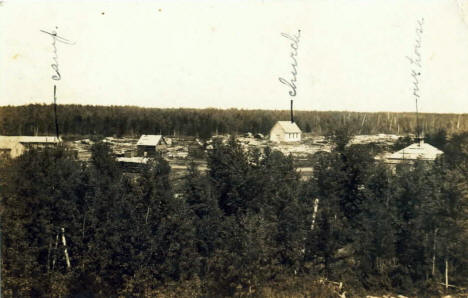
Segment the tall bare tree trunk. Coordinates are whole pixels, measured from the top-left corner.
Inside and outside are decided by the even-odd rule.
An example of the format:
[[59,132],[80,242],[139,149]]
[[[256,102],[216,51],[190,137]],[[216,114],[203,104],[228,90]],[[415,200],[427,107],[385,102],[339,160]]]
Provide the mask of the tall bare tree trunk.
[[446,256],[445,261],[445,287],[447,291],[448,288],[448,269],[449,271],[448,264],[448,259]]
[[438,230],[438,228],[437,227],[434,231],[434,237],[433,246],[433,250],[432,267],[432,276],[436,275],[435,274],[435,269],[436,253],[436,237]]
[[392,116],[391,118],[389,112],[388,114],[387,119],[388,121],[386,122],[389,122],[389,133],[392,133],[393,115]]
[[50,258],[52,247],[52,242],[53,241],[49,240],[48,252],[47,261],[47,272],[49,272],[50,268]]
[[68,268],[72,267],[71,266],[70,260],[67,248],[66,239],[64,234],[64,232],[65,234],[63,226],[61,229],[62,233],[62,243],[64,247],[64,253],[66,261],[67,267]]
[[312,218],[311,228],[311,232],[314,228],[315,223],[317,212],[318,212],[319,200],[317,197],[314,201],[314,210]]
[[148,219],[150,211],[150,207],[148,207],[147,212],[145,218],[145,224],[147,224]]
[[56,239],[54,253],[52,264],[52,270],[54,270],[56,261],[56,253],[58,246],[58,242],[59,236],[57,232]]
[[367,114],[364,114],[364,116],[362,120],[361,127],[359,131],[359,134],[361,134],[361,132],[365,123]]

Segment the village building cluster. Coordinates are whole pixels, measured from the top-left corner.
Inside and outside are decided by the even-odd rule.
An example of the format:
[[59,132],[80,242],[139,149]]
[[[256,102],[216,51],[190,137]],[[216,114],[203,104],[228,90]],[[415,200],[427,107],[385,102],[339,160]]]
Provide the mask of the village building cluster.
[[[187,169],[187,159],[190,151],[206,152],[213,149],[212,140],[202,142],[198,139],[166,137],[159,135],[143,135],[138,139],[106,137],[103,142],[109,143],[116,157],[117,161],[126,172],[136,172],[150,162],[151,158],[161,155],[168,160],[173,171],[183,171]],[[237,138],[244,148],[264,148],[268,146],[287,155],[291,154],[296,161],[300,172],[305,176],[310,176],[312,172],[311,156],[315,153],[321,151],[330,151],[331,148],[324,136],[316,136],[304,135],[298,125],[292,121],[277,121],[271,129],[269,136],[249,133]],[[42,148],[59,144],[63,140],[54,136],[0,136],[0,157],[7,157],[16,158],[30,148]],[[412,162],[416,160],[433,161],[444,152],[421,140],[414,143],[396,152],[383,154],[375,158],[382,160],[391,165],[403,162]],[[351,144],[377,143],[389,147],[399,139],[397,135],[380,134],[371,136],[365,135],[357,135],[351,140]],[[77,155],[80,160],[89,160],[91,154],[90,149],[93,142],[89,138],[71,142],[71,148],[77,151]],[[226,141],[229,136],[215,136]],[[200,161],[201,168],[205,166]]]

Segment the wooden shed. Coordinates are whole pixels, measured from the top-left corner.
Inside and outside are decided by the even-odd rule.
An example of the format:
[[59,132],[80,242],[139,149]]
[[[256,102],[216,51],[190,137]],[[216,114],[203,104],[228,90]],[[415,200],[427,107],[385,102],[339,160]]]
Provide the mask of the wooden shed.
[[142,157],[151,156],[155,156],[158,150],[164,148],[168,145],[162,136],[163,135],[142,135],[137,143],[138,156],[144,156]]

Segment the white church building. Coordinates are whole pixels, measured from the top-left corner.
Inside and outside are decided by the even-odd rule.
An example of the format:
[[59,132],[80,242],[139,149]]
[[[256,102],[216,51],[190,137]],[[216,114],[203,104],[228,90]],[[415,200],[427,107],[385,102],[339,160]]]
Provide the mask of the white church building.
[[278,121],[272,128],[270,132],[270,141],[275,142],[301,142],[302,132],[295,122],[287,121]]

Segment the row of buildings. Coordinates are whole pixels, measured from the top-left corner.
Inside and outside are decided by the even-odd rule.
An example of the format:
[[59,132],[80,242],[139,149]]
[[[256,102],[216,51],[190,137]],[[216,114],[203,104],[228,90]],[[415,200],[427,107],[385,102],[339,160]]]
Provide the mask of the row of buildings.
[[[26,150],[30,148],[36,148],[56,145],[63,140],[54,136],[0,136],[0,156],[8,156],[12,158],[18,157]],[[398,163],[405,160],[414,160],[418,159],[427,160],[434,160],[440,155],[444,153],[430,144],[419,141],[397,152],[390,153],[383,157],[388,163]],[[159,135],[142,135],[137,143],[137,152],[138,157],[120,158],[118,162],[125,162],[130,163],[134,161],[138,163],[146,162],[147,158],[155,155],[159,149],[168,145],[163,136]],[[302,131],[295,122],[289,121],[278,121],[271,129],[269,138],[271,142],[284,143],[300,143],[302,139]]]
[[[395,164],[403,161],[414,160],[418,159],[428,161],[433,161],[444,152],[429,144],[425,143],[422,139],[396,152],[387,154],[380,158],[391,164]],[[273,127],[270,132],[270,140],[274,142],[300,142],[302,138],[302,132],[295,122],[289,121],[278,121]]]
[[[0,136],[0,157],[6,157],[15,158],[23,154],[27,150],[33,148],[43,148],[57,145],[62,142],[62,139],[54,136]],[[142,135],[137,144],[138,155],[144,157],[154,156],[158,147],[167,145],[165,139],[160,135]]]
[[[23,154],[28,148],[42,148],[55,145],[63,141],[61,139],[54,136],[0,136],[0,156],[15,158]],[[278,121],[272,129],[271,140],[277,142],[297,142],[301,141],[301,131],[297,125],[288,121]],[[166,140],[160,135],[142,135],[136,144],[139,157],[146,157],[155,156],[157,149],[167,145]]]

